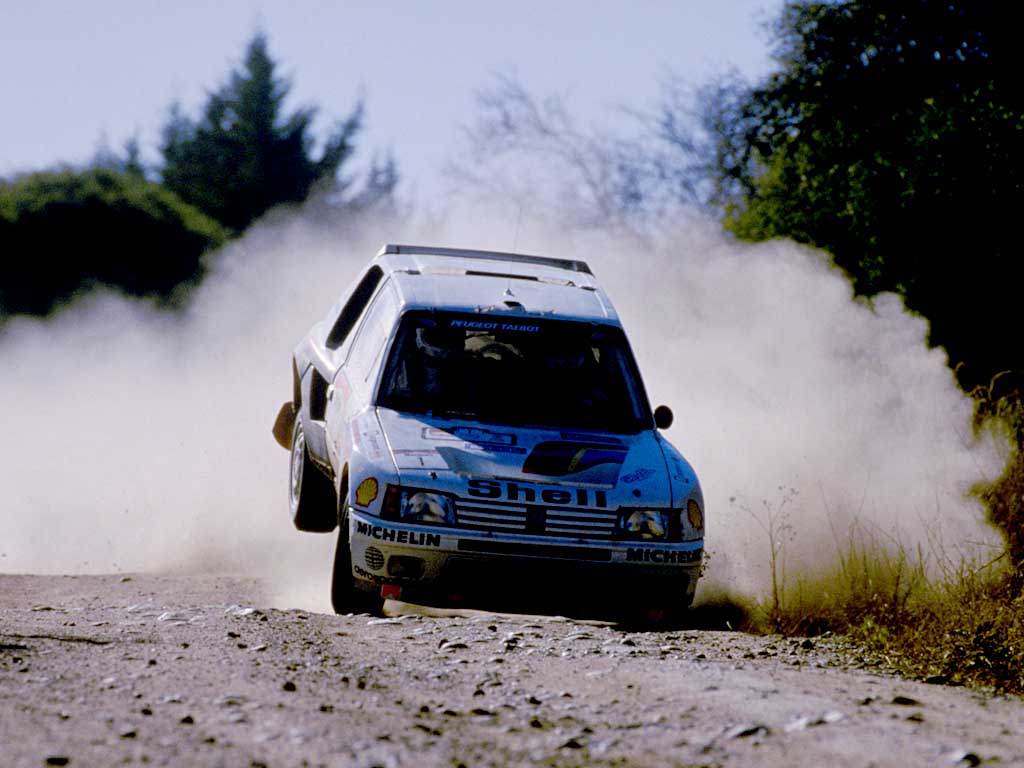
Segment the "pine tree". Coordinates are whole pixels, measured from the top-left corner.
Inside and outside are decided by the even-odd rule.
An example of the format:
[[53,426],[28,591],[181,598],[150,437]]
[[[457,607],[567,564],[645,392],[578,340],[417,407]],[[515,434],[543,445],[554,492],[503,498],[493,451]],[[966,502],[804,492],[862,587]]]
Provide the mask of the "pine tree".
[[275,63],[268,53],[266,35],[258,34],[250,41],[242,67],[232,73],[224,85],[210,95],[197,122],[192,121],[177,104],[173,106],[163,132],[163,185],[237,233],[276,204],[302,202],[316,189],[331,190],[338,182],[338,171],[353,153],[353,143],[362,126],[363,110],[361,103],[331,133],[318,157],[313,157],[311,126],[316,110],[304,107],[287,116],[282,109],[291,84],[275,75]]

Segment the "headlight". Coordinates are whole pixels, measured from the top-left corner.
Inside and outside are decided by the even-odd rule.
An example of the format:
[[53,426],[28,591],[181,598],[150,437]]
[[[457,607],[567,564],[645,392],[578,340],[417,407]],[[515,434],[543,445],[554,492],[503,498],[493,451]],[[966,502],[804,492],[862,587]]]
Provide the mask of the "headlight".
[[620,532],[624,538],[644,540],[666,540],[668,533],[668,512],[663,510],[628,510],[623,513],[619,523]]
[[412,492],[402,493],[403,497],[400,506],[400,519],[405,521],[440,524],[454,524],[455,520],[453,506],[449,497],[443,494],[418,491]]
[[456,522],[452,499],[447,494],[389,486],[386,492],[381,512],[382,518],[414,523],[452,525]]

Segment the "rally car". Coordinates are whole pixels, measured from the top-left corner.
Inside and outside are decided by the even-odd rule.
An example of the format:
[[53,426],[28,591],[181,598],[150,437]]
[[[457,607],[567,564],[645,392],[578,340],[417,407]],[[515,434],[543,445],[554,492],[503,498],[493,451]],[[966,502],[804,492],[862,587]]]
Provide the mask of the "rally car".
[[663,405],[652,411],[626,336],[608,297],[583,261],[520,254],[387,244],[293,352],[293,397],[282,406],[272,432],[291,453],[288,508],[299,531],[328,533],[339,528],[330,595],[336,612],[380,612],[385,598],[453,603],[498,595],[534,599],[557,596],[568,602],[616,611],[675,612],[691,604],[701,570],[705,519],[702,492],[693,468],[659,432],[671,425],[672,412]]

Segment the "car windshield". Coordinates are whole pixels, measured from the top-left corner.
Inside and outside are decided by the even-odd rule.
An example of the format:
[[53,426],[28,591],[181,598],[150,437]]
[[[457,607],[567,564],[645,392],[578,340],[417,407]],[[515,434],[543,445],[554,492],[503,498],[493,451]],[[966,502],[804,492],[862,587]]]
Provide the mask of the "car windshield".
[[448,418],[539,427],[633,433],[650,427],[650,411],[632,355],[620,328],[591,323],[417,310],[405,315],[391,349],[376,404],[399,411]]

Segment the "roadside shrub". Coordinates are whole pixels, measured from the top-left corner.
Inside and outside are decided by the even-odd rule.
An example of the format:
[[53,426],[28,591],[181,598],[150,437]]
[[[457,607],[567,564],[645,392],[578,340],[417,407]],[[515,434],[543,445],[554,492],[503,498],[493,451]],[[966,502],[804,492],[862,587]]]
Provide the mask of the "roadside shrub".
[[898,654],[906,670],[944,682],[991,686],[999,690],[1014,693],[1024,692],[1024,598],[1014,584],[1016,578],[988,579],[966,574],[956,582],[940,585],[932,599],[923,604],[901,632],[895,634],[888,643]]
[[217,223],[160,186],[135,173],[98,168],[79,172],[70,170],[34,173],[9,182],[0,182],[0,241],[4,244],[0,260],[0,315],[22,313],[45,315],[77,293],[96,285],[108,285],[135,296],[152,298],[165,305],[180,301],[185,287],[196,284],[203,274],[203,254],[227,241],[227,232]]
[[[1022,396],[1019,377],[1005,371],[994,377],[988,386],[975,389],[972,393],[975,403],[975,432],[988,430],[994,432],[1007,440],[1011,448],[1007,463],[1001,475],[993,481],[977,485],[971,492],[985,505],[990,521],[1006,537],[1008,557],[1014,574],[1024,574],[1024,400]],[[1024,585],[1017,577],[1017,587]]]
[[987,686],[1009,693],[1024,694],[1024,399],[1019,379],[1008,373],[997,375],[987,387],[974,390],[976,434],[989,431],[1009,445],[1008,461],[999,477],[974,487],[970,492],[985,505],[989,522],[1003,534],[1006,547],[988,562],[966,562],[946,555],[936,541],[926,549],[907,550],[898,539],[856,525],[836,536],[836,566],[820,578],[784,579],[787,521],[784,510],[787,497],[752,514],[771,541],[766,555],[772,571],[772,590],[750,614],[748,630],[789,635],[843,634],[906,674],[939,683]]
[[868,617],[861,625],[849,627],[846,633],[868,650],[881,654],[905,674],[938,683],[993,687],[998,691],[1019,694],[1024,692],[1024,599],[1013,583],[1017,580],[1006,574],[996,575],[988,569],[970,571],[966,569],[955,577],[931,583],[910,601],[908,610],[898,625]]
[[850,531],[834,570],[814,580],[801,580],[784,590],[778,602],[767,596],[750,625],[752,630],[800,636],[843,634],[909,676],[941,683],[987,686],[1009,693],[1024,693],[1024,597],[1019,588],[1019,576],[1004,567],[1004,557],[980,564],[929,561],[922,550],[912,551],[855,527]]

